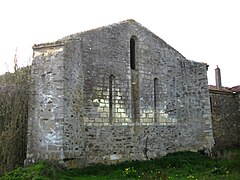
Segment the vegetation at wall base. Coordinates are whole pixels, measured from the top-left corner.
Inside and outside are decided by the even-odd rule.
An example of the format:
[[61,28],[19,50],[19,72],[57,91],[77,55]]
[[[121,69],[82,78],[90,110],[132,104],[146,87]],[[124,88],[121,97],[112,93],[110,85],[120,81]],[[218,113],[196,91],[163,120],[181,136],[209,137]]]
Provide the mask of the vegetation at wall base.
[[89,180],[93,179],[97,180],[114,179],[129,179],[152,180],[194,180],[236,180],[240,179],[240,149],[234,149],[230,150],[224,150],[220,153],[216,153],[215,156],[211,158],[201,153],[189,152],[179,152],[170,154],[160,159],[144,161],[138,161],[126,162],[118,164],[106,165],[100,164],[80,169],[65,169],[53,162],[43,161],[24,168],[18,168],[13,171],[4,174],[0,179],[1,180],[23,180],[32,179],[36,180],[45,179],[55,179],[72,180],[76,179],[81,180],[85,179]]
[[30,66],[22,68],[15,68],[15,72],[13,73],[8,72],[0,76],[0,175],[5,172],[13,169],[19,166],[23,165],[23,162],[26,157],[27,137],[27,128],[28,106],[29,92],[30,70]]

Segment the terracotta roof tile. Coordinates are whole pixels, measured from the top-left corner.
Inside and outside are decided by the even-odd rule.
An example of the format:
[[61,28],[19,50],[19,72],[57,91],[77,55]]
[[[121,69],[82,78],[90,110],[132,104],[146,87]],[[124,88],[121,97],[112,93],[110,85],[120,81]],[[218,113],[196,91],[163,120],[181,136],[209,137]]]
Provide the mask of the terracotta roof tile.
[[236,86],[235,86],[231,88],[230,89],[235,92],[240,92],[240,85]]
[[232,88],[227,87],[223,87],[220,89],[219,90],[216,86],[212,85],[208,85],[209,90],[223,92],[228,92],[232,93],[236,92],[240,92],[240,85],[232,87]]

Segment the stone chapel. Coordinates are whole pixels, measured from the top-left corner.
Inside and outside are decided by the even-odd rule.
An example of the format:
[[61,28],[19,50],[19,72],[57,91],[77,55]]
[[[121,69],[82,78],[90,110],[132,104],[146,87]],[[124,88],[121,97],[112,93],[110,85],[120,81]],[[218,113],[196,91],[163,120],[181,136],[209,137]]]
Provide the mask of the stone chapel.
[[34,57],[32,65],[31,75],[28,129],[28,143],[26,164],[44,159],[55,160],[69,167],[80,167],[95,163],[111,163],[128,160],[142,160],[161,157],[171,152],[188,150],[193,151],[211,148],[214,144],[212,129],[206,64],[188,60],[181,54],[142,25],[133,20],[127,20],[118,23],[79,33],[68,36],[51,43],[39,44],[33,46]]

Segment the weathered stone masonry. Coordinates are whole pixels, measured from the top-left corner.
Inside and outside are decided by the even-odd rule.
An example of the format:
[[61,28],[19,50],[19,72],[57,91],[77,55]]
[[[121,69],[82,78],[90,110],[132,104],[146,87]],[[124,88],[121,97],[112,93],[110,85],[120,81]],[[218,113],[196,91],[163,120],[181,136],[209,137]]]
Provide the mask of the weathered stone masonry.
[[134,160],[141,160],[160,157],[170,152],[186,150],[195,150],[212,147],[213,143],[208,86],[206,71],[206,64],[187,60],[182,55],[144,27],[132,20],[128,20],[119,23],[69,36],[52,43],[36,45],[34,47],[34,59],[32,67],[31,98],[29,116],[28,152],[26,162],[30,162],[45,159],[58,160],[68,166],[83,166],[93,163],[108,163],[113,161]]
[[240,105],[240,94],[233,94],[232,92],[221,90],[219,91],[210,89],[210,95],[212,107],[212,115],[213,133],[216,145],[216,147],[239,147],[240,145],[240,113],[239,109]]
[[212,118],[213,132],[216,147],[240,147],[240,86],[236,86],[231,88],[222,87],[221,82],[221,75],[220,70],[218,67],[215,69],[216,79],[216,86],[209,85],[210,98]]

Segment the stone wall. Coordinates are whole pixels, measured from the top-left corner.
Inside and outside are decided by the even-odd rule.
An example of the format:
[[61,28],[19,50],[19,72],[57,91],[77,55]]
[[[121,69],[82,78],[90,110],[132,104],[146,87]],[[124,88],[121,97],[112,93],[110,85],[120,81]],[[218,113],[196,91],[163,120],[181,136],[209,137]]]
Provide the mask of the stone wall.
[[239,147],[240,145],[240,95],[238,94],[233,94],[232,92],[228,92],[220,91],[214,90],[216,91],[210,91],[210,99],[211,103],[212,115],[213,133],[216,145],[216,147]]
[[132,20],[131,20],[69,36],[51,44],[36,45],[34,49],[35,55],[32,72],[32,89],[30,106],[29,131],[28,162],[40,159],[55,159],[61,161],[70,167],[87,165],[93,163],[108,163],[116,161],[157,158],[170,152],[186,150],[196,150],[206,148],[212,148],[213,142],[209,96],[207,83],[206,64],[187,60],[178,52],[141,25]]
[[63,45],[59,43],[59,44],[41,46],[36,50],[34,52],[34,60],[32,64],[31,72],[30,93],[29,106],[28,129],[28,139],[27,156],[26,163],[30,162],[34,162],[40,159],[56,159],[58,160],[63,158],[63,141],[64,105],[64,83],[66,80],[64,77],[64,65],[65,61],[64,56]]

